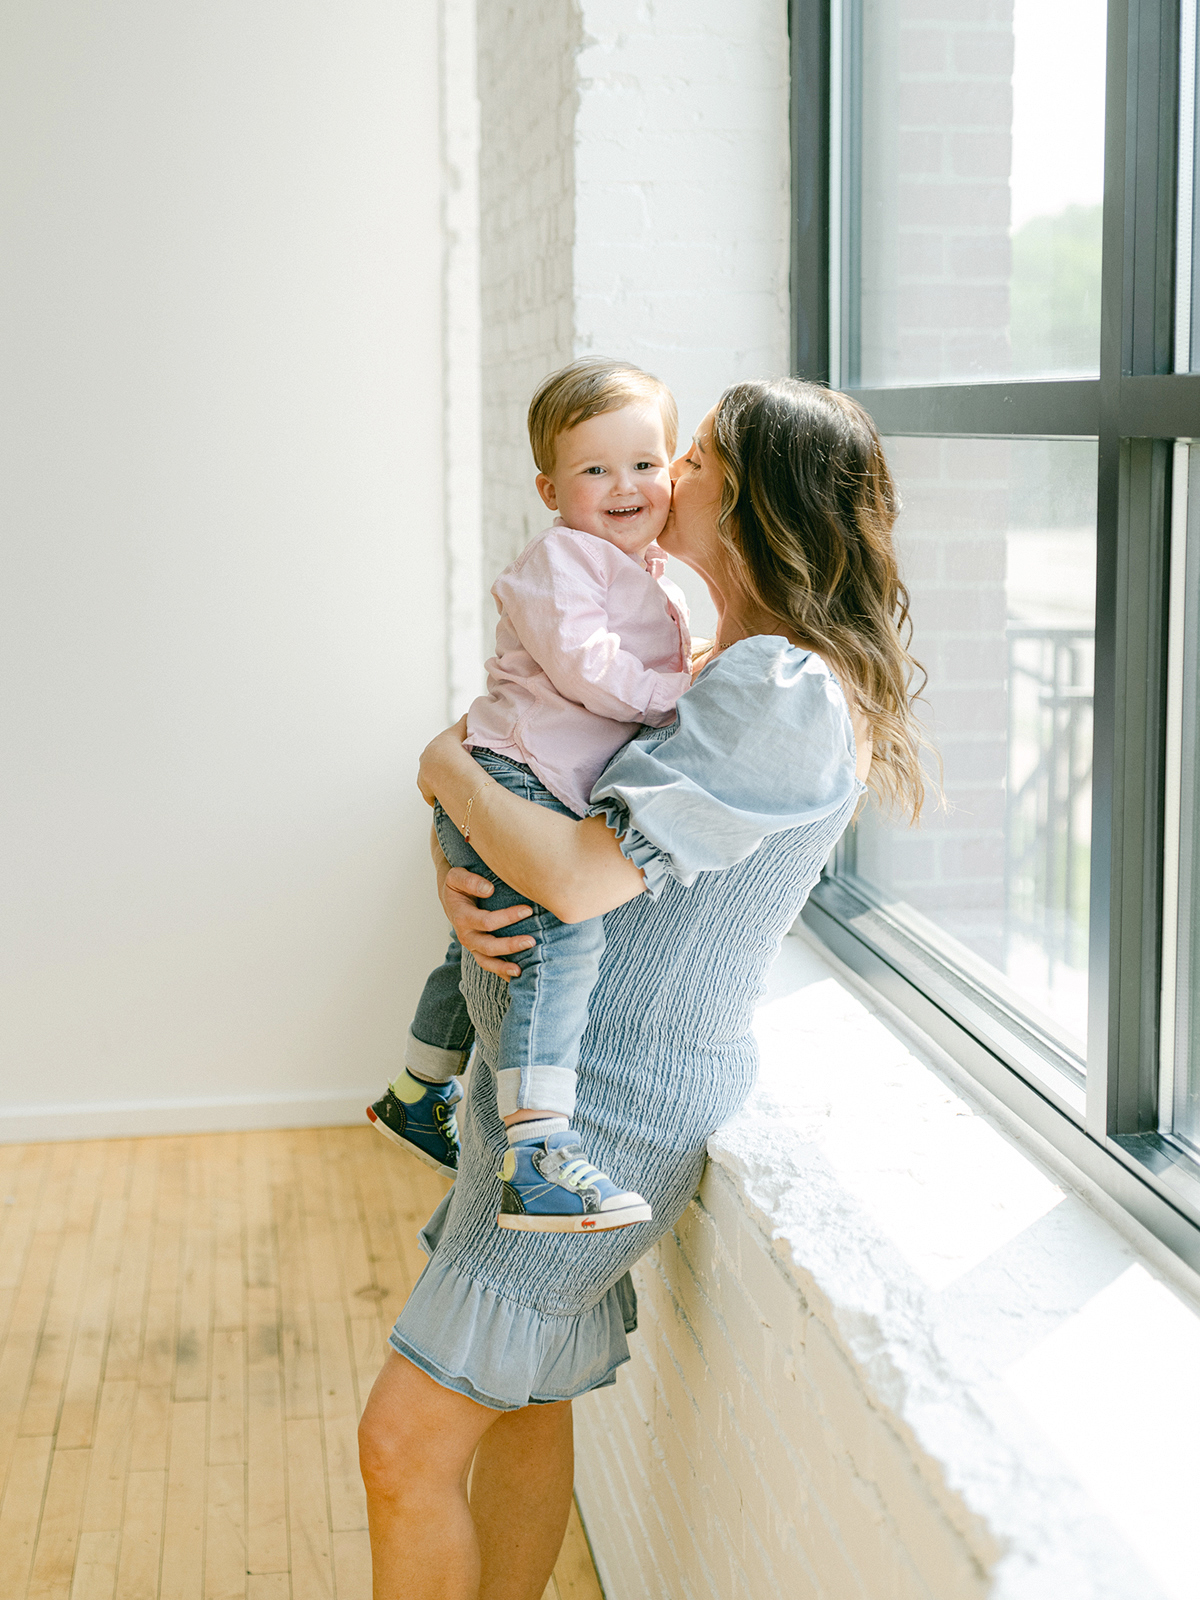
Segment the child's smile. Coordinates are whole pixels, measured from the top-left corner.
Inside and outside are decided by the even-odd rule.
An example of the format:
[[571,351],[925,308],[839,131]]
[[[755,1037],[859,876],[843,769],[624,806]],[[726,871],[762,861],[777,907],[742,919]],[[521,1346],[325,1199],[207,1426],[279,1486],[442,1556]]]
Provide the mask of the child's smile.
[[669,461],[662,417],[656,404],[631,405],[587,419],[559,436],[553,475],[538,475],[537,486],[546,505],[557,512],[568,527],[603,538],[640,562],[663,528],[672,502]]

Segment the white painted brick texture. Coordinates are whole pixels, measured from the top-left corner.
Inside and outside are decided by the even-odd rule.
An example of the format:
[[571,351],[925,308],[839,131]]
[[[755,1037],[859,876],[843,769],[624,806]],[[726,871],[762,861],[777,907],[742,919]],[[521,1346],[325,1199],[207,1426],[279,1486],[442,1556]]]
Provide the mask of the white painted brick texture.
[[985,1595],[989,1588],[978,1552],[935,1499],[914,1465],[912,1450],[878,1406],[833,1331],[807,1303],[760,1229],[749,1220],[730,1176],[710,1164],[698,1202],[636,1273],[641,1319],[632,1361],[613,1388],[579,1404],[577,1485],[609,1600],[633,1600],[639,1596],[752,1597],[925,1600]]
[[[505,4],[482,0],[478,8],[478,77],[480,108],[480,266],[482,317],[483,457],[483,589],[549,519],[535,492],[525,421],[529,400],[542,377],[574,356],[575,312],[573,273],[575,178],[576,63],[580,38],[580,15],[570,0],[519,0]],[[490,598],[484,605],[485,649],[491,653],[496,614]]]
[[[597,353],[633,360],[659,375],[676,393],[685,439],[729,382],[786,371],[788,315],[788,50],[785,7],[772,0],[750,0],[733,7],[716,0],[537,0],[524,6],[481,0],[479,15],[481,270],[483,318],[484,587],[548,519],[535,493],[525,428],[527,403],[541,377],[578,354]],[[698,632],[711,632],[712,611],[703,585],[683,568],[672,569],[695,610]]]

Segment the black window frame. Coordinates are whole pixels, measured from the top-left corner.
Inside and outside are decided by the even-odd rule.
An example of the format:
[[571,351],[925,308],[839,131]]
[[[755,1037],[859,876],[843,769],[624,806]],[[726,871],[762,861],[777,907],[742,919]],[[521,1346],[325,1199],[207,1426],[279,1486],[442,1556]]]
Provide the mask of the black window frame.
[[[1159,1131],[1164,816],[1172,471],[1174,442],[1200,438],[1200,374],[1173,373],[1180,31],[1179,0],[1108,0],[1100,371],[1099,378],[848,389],[887,435],[988,438],[1089,438],[1098,440],[1097,564],[1087,1078],[1078,1094],[999,1012],[987,991],[941,961],[831,869],[814,889],[802,918],[833,952],[921,1026],[983,1085],[1192,1266],[1200,1270],[1200,1164]],[[854,135],[853,72],[832,73],[861,38],[860,0],[789,0],[792,84],[792,370],[801,377],[830,382],[830,337],[838,338],[842,364],[854,357],[836,296],[854,287],[845,264],[831,286],[831,245],[842,244],[854,206],[854,174],[833,173],[831,155]]]

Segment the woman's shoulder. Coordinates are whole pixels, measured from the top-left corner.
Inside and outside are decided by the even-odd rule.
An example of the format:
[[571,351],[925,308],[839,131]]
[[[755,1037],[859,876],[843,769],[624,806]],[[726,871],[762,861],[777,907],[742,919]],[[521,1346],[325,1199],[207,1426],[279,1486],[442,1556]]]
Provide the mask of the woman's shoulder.
[[822,727],[852,732],[850,710],[838,678],[820,655],[779,635],[755,635],[739,641],[726,648],[703,668],[681,706],[689,705],[692,716],[744,718],[753,727],[778,726],[797,733]]

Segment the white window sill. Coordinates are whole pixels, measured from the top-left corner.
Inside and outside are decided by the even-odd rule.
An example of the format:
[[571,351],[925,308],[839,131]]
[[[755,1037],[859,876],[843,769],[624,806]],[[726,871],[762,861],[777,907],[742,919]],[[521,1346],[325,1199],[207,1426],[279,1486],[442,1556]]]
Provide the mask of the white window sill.
[[710,1141],[710,1159],[726,1173],[808,1303],[830,1321],[877,1407],[908,1437],[926,1483],[952,1517],[960,1506],[998,1596],[1060,1600],[1184,1600],[1200,1593],[1194,1531],[1200,1489],[1200,1323],[1196,1279],[1139,1226],[985,1099],[978,1087],[803,930],[786,940],[757,1017],[763,1071],[745,1111]]

